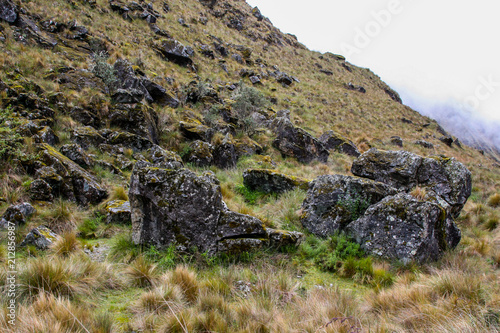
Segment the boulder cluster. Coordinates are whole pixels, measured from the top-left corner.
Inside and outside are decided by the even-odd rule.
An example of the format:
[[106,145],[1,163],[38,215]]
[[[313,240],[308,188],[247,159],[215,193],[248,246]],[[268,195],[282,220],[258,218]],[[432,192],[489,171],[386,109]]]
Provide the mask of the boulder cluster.
[[425,158],[406,151],[383,151],[372,148],[354,161],[351,171],[357,177],[334,175],[321,176],[310,183],[307,197],[303,203],[301,220],[304,227],[317,236],[326,237],[339,232],[345,232],[351,235],[361,246],[367,252],[377,256],[392,259],[423,262],[438,259],[445,250],[457,247],[461,237],[460,231],[454,222],[471,193],[471,173],[465,166],[453,158],[435,157]]

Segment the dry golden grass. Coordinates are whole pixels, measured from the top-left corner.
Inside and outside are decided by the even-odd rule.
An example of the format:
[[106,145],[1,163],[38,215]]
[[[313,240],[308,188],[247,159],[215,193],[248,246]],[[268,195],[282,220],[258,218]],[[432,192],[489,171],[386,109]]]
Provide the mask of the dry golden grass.
[[146,260],[143,256],[138,256],[126,269],[124,273],[128,282],[131,286],[140,287],[151,287],[155,285],[159,279],[159,273],[156,265],[148,262]]
[[72,232],[65,232],[60,235],[51,245],[49,250],[53,254],[57,256],[67,257],[77,252],[81,251],[81,245],[77,237],[75,232],[71,231]]

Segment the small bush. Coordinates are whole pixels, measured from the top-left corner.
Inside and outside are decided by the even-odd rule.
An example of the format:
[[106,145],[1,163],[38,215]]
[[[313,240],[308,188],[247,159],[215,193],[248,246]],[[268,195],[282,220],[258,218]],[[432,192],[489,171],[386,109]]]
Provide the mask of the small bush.
[[233,92],[232,98],[235,102],[232,107],[238,117],[240,126],[244,131],[250,135],[254,132],[256,125],[251,116],[251,114],[266,106],[267,106],[268,102],[263,94],[259,91],[253,87],[247,86],[241,83],[240,82],[240,87]]
[[107,62],[108,56],[106,52],[97,52],[92,54],[90,69],[93,74],[101,79],[106,86],[111,90],[115,89],[118,82],[115,71],[112,65]]
[[157,266],[146,261],[143,256],[138,256],[130,265],[125,271],[126,276],[128,281],[132,286],[139,287],[150,287],[154,285],[158,279],[158,273]]
[[94,218],[88,218],[84,220],[81,224],[79,224],[77,229],[78,231],[79,236],[85,239],[92,239],[97,238],[97,232],[100,224],[101,224],[105,217],[104,215],[99,214]]
[[121,186],[117,186],[113,188],[108,200],[110,201],[113,200],[119,200],[128,201],[129,199],[127,190],[123,187]]

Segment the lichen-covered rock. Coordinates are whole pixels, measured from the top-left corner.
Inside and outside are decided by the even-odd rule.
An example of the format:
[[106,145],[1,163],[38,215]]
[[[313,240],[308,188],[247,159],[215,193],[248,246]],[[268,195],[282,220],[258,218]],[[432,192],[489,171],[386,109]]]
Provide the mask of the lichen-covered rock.
[[354,143],[345,137],[340,134],[331,130],[324,133],[319,139],[325,146],[329,150],[335,150],[341,153],[356,157],[357,157],[361,154]]
[[263,151],[263,147],[256,142],[250,139],[246,139],[245,141],[236,141],[235,144],[236,153],[238,157],[249,156],[251,156],[257,154],[261,154]]
[[362,216],[366,209],[370,206],[378,202],[387,196],[397,194],[396,189],[382,183],[356,177],[337,175],[325,175],[319,177],[310,183],[307,196],[302,205],[302,211],[301,222],[304,227],[312,233],[321,237],[326,237],[343,230],[351,222]]
[[436,157],[424,158],[415,154],[405,151],[384,151],[372,149],[359,157],[354,163],[351,170],[355,175],[368,178],[388,184],[402,191],[408,192],[417,186],[424,187],[431,191],[445,200],[450,207],[446,210],[454,217],[457,217],[471,193],[472,183],[470,171],[461,163],[452,158]]
[[423,140],[418,140],[414,142],[416,143],[414,144],[416,144],[428,149],[433,149],[434,147],[435,146],[431,143],[427,141]]
[[[37,176],[50,184],[55,191],[59,190],[62,195],[83,205],[92,204],[96,204],[102,201],[107,195],[107,191],[100,185],[95,177],[65,156],[60,153],[50,146],[46,144],[39,145],[39,157],[38,162],[45,166],[37,170]],[[50,170],[55,170],[55,173],[46,173]]]
[[218,252],[220,253],[233,254],[237,254],[245,252],[250,252],[265,247],[268,243],[267,239],[245,238],[237,238],[235,239],[224,239],[218,243]]
[[50,145],[54,145],[59,143],[60,142],[59,138],[55,133],[49,126],[45,126],[36,133],[33,137],[34,142],[37,143],[46,143]]
[[123,131],[112,131],[106,134],[106,143],[113,145],[119,145],[123,147],[131,149],[135,152],[140,152],[149,149],[154,146],[154,143],[150,141],[150,140],[139,135]]
[[87,149],[92,146],[97,147],[101,144],[105,142],[106,140],[97,130],[89,126],[74,128],[72,135],[72,139],[75,143],[79,144],[82,148]]
[[301,188],[307,190],[310,181],[299,177],[291,176],[281,173],[276,170],[262,169],[247,169],[243,174],[243,184],[252,191],[258,191],[268,193],[281,193],[292,190],[296,188]]
[[413,196],[403,193],[393,196],[389,196],[369,208],[361,218],[350,224],[347,228],[347,232],[361,245],[362,249],[373,255],[388,259],[396,259],[406,262],[413,261],[424,262],[438,259],[448,247],[446,239],[446,211],[437,204],[417,200]]
[[60,152],[74,162],[86,169],[92,167],[95,163],[91,157],[77,144],[67,144],[60,147]]
[[401,137],[397,136],[393,136],[390,138],[391,144],[392,144],[399,147],[403,147],[403,141]]
[[181,157],[177,154],[171,151],[164,150],[164,149],[157,145],[155,145],[143,154],[149,161],[159,167],[167,169],[178,169],[183,167],[183,163]]
[[17,21],[18,15],[18,10],[16,5],[10,1],[8,0],[0,0],[0,18],[8,23],[12,24]]
[[280,151],[282,155],[296,158],[299,161],[303,163],[309,163],[315,159],[326,164],[329,154],[329,153],[324,144],[302,129],[294,126],[288,118],[284,117],[277,117],[271,125],[276,135],[276,138],[273,142],[273,146]]
[[165,39],[160,44],[154,45],[154,49],[161,54],[164,58],[177,64],[183,66],[189,66],[193,64],[193,62],[191,58],[194,54],[194,50],[190,47],[185,46],[179,42],[173,39]]
[[189,170],[183,169],[174,170],[158,168],[152,164],[139,161],[135,165],[131,179],[129,194],[132,214],[133,241],[137,244],[150,244],[158,246],[164,246],[174,243],[186,249],[196,247],[201,251],[215,252],[217,248],[217,227],[222,208],[222,198],[219,185],[210,178],[205,176],[199,177]]
[[236,152],[236,147],[235,142],[230,134],[227,134],[224,138],[220,143],[216,144],[213,153],[213,164],[222,169],[232,168],[235,167],[238,160],[238,156]]
[[291,246],[295,247],[300,245],[305,238],[304,234],[294,231],[278,230],[267,228],[266,231],[268,236],[269,242],[269,246],[276,248]]
[[214,133],[213,129],[209,128],[210,127],[204,125],[199,121],[195,119],[189,119],[186,121],[182,121],[179,123],[180,129],[184,136],[189,140],[201,140],[206,142],[210,142],[212,137]]
[[251,216],[233,212],[224,207],[221,212],[218,223],[217,230],[217,235],[220,241],[225,239],[244,238],[250,238],[265,239],[267,236],[266,231],[261,220]]
[[9,226],[19,226],[25,224],[26,220],[34,214],[36,210],[31,204],[27,203],[21,203],[23,204],[13,205],[9,206],[3,215],[0,221],[0,227],[6,228]]
[[40,226],[31,230],[27,235],[20,245],[22,247],[30,245],[34,246],[40,250],[46,250],[58,239],[58,235],[53,232],[48,228],[44,226]]
[[108,224],[112,223],[117,224],[131,224],[131,209],[129,201],[119,200],[114,200],[107,203],[104,208],[106,215],[106,223]]
[[351,169],[352,173],[357,176],[371,179],[376,181],[385,183],[398,189],[406,191],[410,190],[417,185],[417,173],[422,161],[422,157],[407,151],[383,151],[372,148],[354,161]]
[[144,137],[154,143],[158,144],[158,116],[154,110],[146,105],[142,104],[137,104],[134,106],[121,105],[114,108],[108,117],[109,125],[112,127],[118,127],[128,132]]
[[37,201],[50,201],[54,200],[53,189],[45,180],[41,179],[38,179],[31,182],[29,190],[29,194],[31,199]]
[[199,167],[203,167],[210,166],[213,162],[213,155],[214,147],[210,144],[206,142],[200,140],[196,140],[190,144],[188,154],[185,155],[184,158],[187,163],[191,163]]

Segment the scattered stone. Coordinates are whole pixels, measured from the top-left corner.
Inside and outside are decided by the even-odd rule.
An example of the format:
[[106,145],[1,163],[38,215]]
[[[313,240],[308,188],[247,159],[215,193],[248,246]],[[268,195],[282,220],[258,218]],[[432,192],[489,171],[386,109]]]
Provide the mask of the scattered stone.
[[114,224],[131,224],[131,209],[129,201],[119,200],[109,201],[105,206],[104,209],[106,213],[106,223],[109,224],[113,223]]
[[309,163],[315,159],[326,164],[329,154],[329,153],[324,144],[302,129],[294,126],[288,118],[284,117],[276,117],[271,126],[275,130],[276,138],[273,142],[273,146],[280,151],[282,155],[296,158],[300,162],[305,163]]
[[46,201],[50,202],[53,201],[54,197],[53,193],[53,189],[45,180],[41,179],[38,179],[31,182],[29,190],[29,194],[31,199],[37,201]]
[[391,139],[391,143],[396,146],[401,147],[403,147],[403,141],[401,137],[397,136],[392,136]]
[[346,86],[347,89],[357,91],[362,93],[366,93],[366,89],[364,87],[360,86],[353,85],[350,81]]
[[243,184],[249,189],[253,191],[258,191],[268,193],[281,193],[292,190],[296,188],[301,188],[307,190],[309,184],[308,180],[302,178],[290,176],[279,172],[277,170],[261,169],[247,169],[243,174]]
[[256,75],[252,76],[250,76],[249,79],[253,85],[260,84],[262,83],[260,77]]
[[452,145],[454,141],[452,137],[450,136],[443,136],[438,139],[449,147],[452,147]]
[[3,215],[0,221],[0,228],[15,227],[20,226],[25,224],[27,219],[33,215],[37,211],[31,204],[27,203],[21,203],[23,204],[13,205],[9,206]]
[[23,247],[29,245],[35,246],[38,250],[46,250],[57,240],[58,236],[48,228],[44,226],[40,226],[31,230],[19,246]]
[[185,67],[193,65],[193,62],[191,58],[194,54],[194,50],[190,47],[185,46],[179,42],[173,39],[166,39],[159,45],[155,45],[154,47],[164,58],[177,64]]
[[414,144],[416,144],[428,149],[433,149],[434,147],[435,146],[431,143],[427,141],[423,140],[418,140],[414,142],[416,143]]
[[326,149],[331,150],[335,150],[341,153],[356,157],[360,156],[360,153],[355,144],[347,138],[338,133],[330,130],[324,133],[319,139],[325,146]]
[[8,0],[0,0],[0,18],[10,24],[11,24],[15,23],[18,17],[18,9],[16,5],[10,1]]

